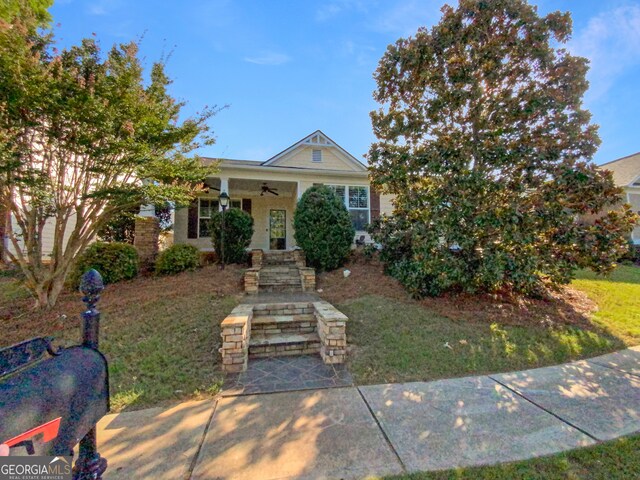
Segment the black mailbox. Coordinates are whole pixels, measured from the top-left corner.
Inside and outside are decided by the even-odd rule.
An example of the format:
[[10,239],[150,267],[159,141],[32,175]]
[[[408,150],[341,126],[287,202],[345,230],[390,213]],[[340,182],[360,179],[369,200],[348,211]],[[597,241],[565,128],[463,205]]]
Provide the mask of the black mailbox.
[[[48,339],[38,338],[0,351],[0,440],[11,447],[26,446],[30,454],[47,455],[68,455],[79,442],[109,410],[107,362],[101,353],[88,347],[77,346],[52,352],[50,347],[41,356],[36,356]],[[27,361],[20,363],[15,359],[25,358],[24,352],[28,353]]]
[[82,345],[54,350],[51,345],[51,338],[35,338],[4,349],[0,351],[0,442],[12,448],[25,447],[29,455],[68,456],[73,454],[73,449],[79,442],[79,455],[73,471],[75,480],[99,480],[106,469],[108,462],[97,453],[96,438],[96,424],[109,410],[108,366],[105,357],[98,351],[99,321],[100,315],[95,306],[104,287],[99,272],[90,269],[82,278],[81,288],[87,308],[81,315],[83,321]]

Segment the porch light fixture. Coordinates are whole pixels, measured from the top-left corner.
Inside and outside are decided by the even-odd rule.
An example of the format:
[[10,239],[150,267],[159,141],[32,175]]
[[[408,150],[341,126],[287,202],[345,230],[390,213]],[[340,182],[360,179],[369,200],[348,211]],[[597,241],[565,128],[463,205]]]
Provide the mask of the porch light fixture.
[[225,269],[224,250],[224,243],[225,239],[224,235],[225,231],[225,212],[229,204],[230,196],[224,191],[219,194],[219,204],[222,209],[221,232],[221,252],[220,250],[221,269]]
[[225,211],[229,204],[230,197],[229,196],[226,192],[221,192],[219,196],[219,203],[222,208],[223,212]]

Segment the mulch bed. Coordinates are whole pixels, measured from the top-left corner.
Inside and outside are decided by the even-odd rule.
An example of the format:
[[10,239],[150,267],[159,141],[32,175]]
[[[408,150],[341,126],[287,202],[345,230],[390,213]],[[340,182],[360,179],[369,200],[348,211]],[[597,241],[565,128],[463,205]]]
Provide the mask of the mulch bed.
[[[566,286],[557,292],[549,291],[547,297],[542,299],[534,299],[516,295],[494,294],[453,294],[419,300],[411,299],[404,288],[396,279],[384,274],[383,264],[375,258],[369,260],[356,252],[344,267],[334,271],[320,274],[317,280],[317,288],[321,290],[320,295],[329,302],[339,304],[367,295],[375,295],[418,304],[452,320],[472,322],[495,322],[505,325],[532,325],[537,324],[546,326],[563,325],[571,325],[587,329],[594,329],[589,316],[598,308],[584,293]],[[350,270],[350,275],[344,278],[343,270]]]
[[[242,276],[245,268],[237,265],[228,265],[223,271],[216,265],[209,265],[195,271],[169,276],[159,276],[149,275],[107,286],[98,305],[99,310],[106,314],[122,316],[156,299],[179,298],[201,293],[210,293],[214,296],[240,295],[243,291]],[[8,302],[0,300],[0,346],[6,346],[36,336],[55,335],[62,330],[79,324],[79,314],[83,311],[82,294],[74,291],[65,291],[59,298],[56,306],[48,310],[34,310],[32,298],[15,299]],[[0,289],[4,283],[13,280],[6,278],[0,278]]]

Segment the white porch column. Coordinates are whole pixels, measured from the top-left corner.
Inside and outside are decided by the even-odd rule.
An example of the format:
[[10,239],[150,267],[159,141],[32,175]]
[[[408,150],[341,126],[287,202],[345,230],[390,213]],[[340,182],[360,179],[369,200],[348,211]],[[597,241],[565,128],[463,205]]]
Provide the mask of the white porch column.
[[[220,177],[220,191],[219,193],[225,192],[229,195],[229,178],[227,177]],[[219,207],[219,211],[222,211],[222,208],[220,204]]]
[[297,200],[299,201],[301,198],[303,191],[302,193],[301,182],[299,181],[297,181]]
[[141,205],[140,210],[138,215],[142,217],[155,217],[155,206],[152,204],[145,204]]

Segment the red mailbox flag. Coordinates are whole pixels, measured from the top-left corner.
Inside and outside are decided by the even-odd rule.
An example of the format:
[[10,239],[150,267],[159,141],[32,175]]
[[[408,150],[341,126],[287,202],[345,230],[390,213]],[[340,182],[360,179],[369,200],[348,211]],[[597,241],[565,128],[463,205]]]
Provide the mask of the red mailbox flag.
[[21,442],[32,438],[41,433],[43,434],[42,442],[47,442],[52,440],[57,437],[62,416],[27,431],[4,442],[4,443],[10,447],[15,445]]

